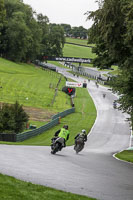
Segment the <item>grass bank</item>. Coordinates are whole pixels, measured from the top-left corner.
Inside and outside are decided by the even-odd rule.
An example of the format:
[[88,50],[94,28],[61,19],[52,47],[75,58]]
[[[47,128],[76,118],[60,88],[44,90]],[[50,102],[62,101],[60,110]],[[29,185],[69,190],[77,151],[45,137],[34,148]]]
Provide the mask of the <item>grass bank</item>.
[[75,113],[69,115],[64,118],[61,119],[61,123],[60,124],[41,134],[35,137],[33,137],[29,139],[22,142],[13,143],[11,142],[0,142],[2,144],[10,144],[29,145],[36,145],[49,146],[51,142],[51,139],[56,131],[61,128],[64,124],[68,124],[70,132],[70,138],[67,143],[67,145],[73,145],[74,143],[74,139],[75,135],[83,129],[86,129],[87,133],[89,133],[95,121],[96,117],[96,109],[92,99],[89,94],[86,88],[76,88],[76,97],[74,98],[75,106]]
[[[40,68],[33,65],[23,64],[19,64],[0,58],[0,87],[1,85],[0,92],[0,102],[10,103],[14,103],[17,99],[21,105],[22,104],[25,106],[40,108],[42,108],[50,111],[54,113],[65,110],[71,108],[70,103],[66,102],[66,94],[61,91],[63,86],[65,85],[65,78],[61,75],[55,72],[48,70],[43,70]],[[55,92],[55,89],[60,78],[61,77],[62,77],[61,82],[59,86],[58,94],[54,103],[52,104]]]
[[63,56],[66,57],[73,57],[88,58],[92,58],[92,59],[96,57],[96,56],[93,52],[92,54],[92,49],[90,48],[80,46],[76,46],[71,44],[65,44],[63,50]]
[[84,196],[74,194],[57,190],[39,185],[34,184],[27,182],[21,181],[12,177],[0,174],[0,199],[3,200],[43,200],[93,200],[95,199]]
[[[82,58],[84,57],[94,59],[96,56],[96,54],[92,53],[92,49],[90,48],[83,47],[72,45],[74,44],[85,45],[94,47],[96,45],[94,44],[87,44],[88,40],[74,38],[66,37],[66,42],[74,43],[72,44],[65,44],[63,51],[64,52],[64,56],[73,57],[71,56],[76,57],[82,57]],[[118,68],[117,66],[113,65],[111,68],[115,70],[109,72],[110,75],[117,75],[119,73]],[[81,66],[89,67],[93,67],[93,64],[86,64],[82,63]],[[76,65],[76,63],[73,64]],[[100,70],[103,71],[105,70]]]
[[82,39],[74,38],[66,37],[66,42],[68,42],[81,45],[94,46],[96,45],[94,44],[88,44],[88,40],[86,39]]

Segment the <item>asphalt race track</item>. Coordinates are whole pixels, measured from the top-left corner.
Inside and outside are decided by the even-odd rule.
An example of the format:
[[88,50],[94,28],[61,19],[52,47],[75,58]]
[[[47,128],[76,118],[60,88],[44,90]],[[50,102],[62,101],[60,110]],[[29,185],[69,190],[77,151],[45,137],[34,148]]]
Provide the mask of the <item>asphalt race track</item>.
[[[72,147],[67,147],[55,155],[50,154],[50,147],[34,146],[24,146],[0,145],[0,173],[10,175],[22,180],[29,181],[33,183],[39,184],[70,192],[93,197],[102,200],[133,200],[133,164],[117,160],[117,159],[113,157],[113,154],[129,147],[130,139],[130,131],[129,124],[126,120],[126,115],[112,107],[113,100],[117,98],[110,90],[102,86],[96,87],[94,81],[89,81],[87,88],[95,103],[97,110],[97,119],[88,137],[88,140],[83,151],[77,155],[75,153]],[[85,81],[81,78],[77,78],[62,70],[65,75],[79,81]],[[106,98],[103,98],[103,93],[106,93]]]

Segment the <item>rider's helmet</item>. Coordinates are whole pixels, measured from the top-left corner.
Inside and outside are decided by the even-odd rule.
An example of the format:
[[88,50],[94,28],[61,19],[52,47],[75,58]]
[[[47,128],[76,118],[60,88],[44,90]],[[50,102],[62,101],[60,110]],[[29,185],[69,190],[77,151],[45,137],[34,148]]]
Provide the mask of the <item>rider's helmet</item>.
[[84,128],[82,131],[83,134],[86,134],[86,130]]
[[68,130],[68,125],[64,125],[63,128],[66,128],[64,129]]

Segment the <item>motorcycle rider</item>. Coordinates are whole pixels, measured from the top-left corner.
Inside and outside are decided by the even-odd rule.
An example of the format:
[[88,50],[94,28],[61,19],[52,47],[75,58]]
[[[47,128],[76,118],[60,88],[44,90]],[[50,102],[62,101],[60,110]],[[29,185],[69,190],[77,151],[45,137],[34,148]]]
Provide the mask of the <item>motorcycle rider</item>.
[[106,96],[105,92],[104,94],[103,92],[103,98],[107,97]]
[[117,108],[117,104],[116,100],[114,100],[113,105],[114,108]]
[[87,137],[86,130],[84,128],[81,133],[77,134],[74,139],[75,139],[75,147],[77,144],[77,142],[79,139],[82,140],[83,143],[87,141]]
[[63,139],[62,142],[62,146],[60,150],[64,147],[66,147],[66,142],[69,138],[69,135],[70,133],[68,129],[68,125],[64,125],[63,128],[62,128],[59,130],[55,132],[55,137],[58,137]]

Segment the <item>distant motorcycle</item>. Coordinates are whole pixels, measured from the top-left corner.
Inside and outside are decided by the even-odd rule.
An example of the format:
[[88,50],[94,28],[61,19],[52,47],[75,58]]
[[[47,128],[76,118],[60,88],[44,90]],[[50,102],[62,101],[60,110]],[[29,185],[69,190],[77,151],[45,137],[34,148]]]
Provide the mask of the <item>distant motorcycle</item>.
[[113,104],[113,108],[116,109],[117,108],[117,104],[114,100]]
[[95,82],[96,87],[98,88],[99,86],[97,82]]
[[75,150],[77,154],[81,151],[83,150],[85,143],[84,144],[84,139],[83,138],[79,138],[78,141],[77,139],[74,147],[74,151]]
[[64,146],[64,139],[59,137],[55,137],[51,139],[51,154],[55,154],[56,152],[61,151],[61,150]]
[[103,98],[107,97],[106,96],[105,92],[103,95]]

